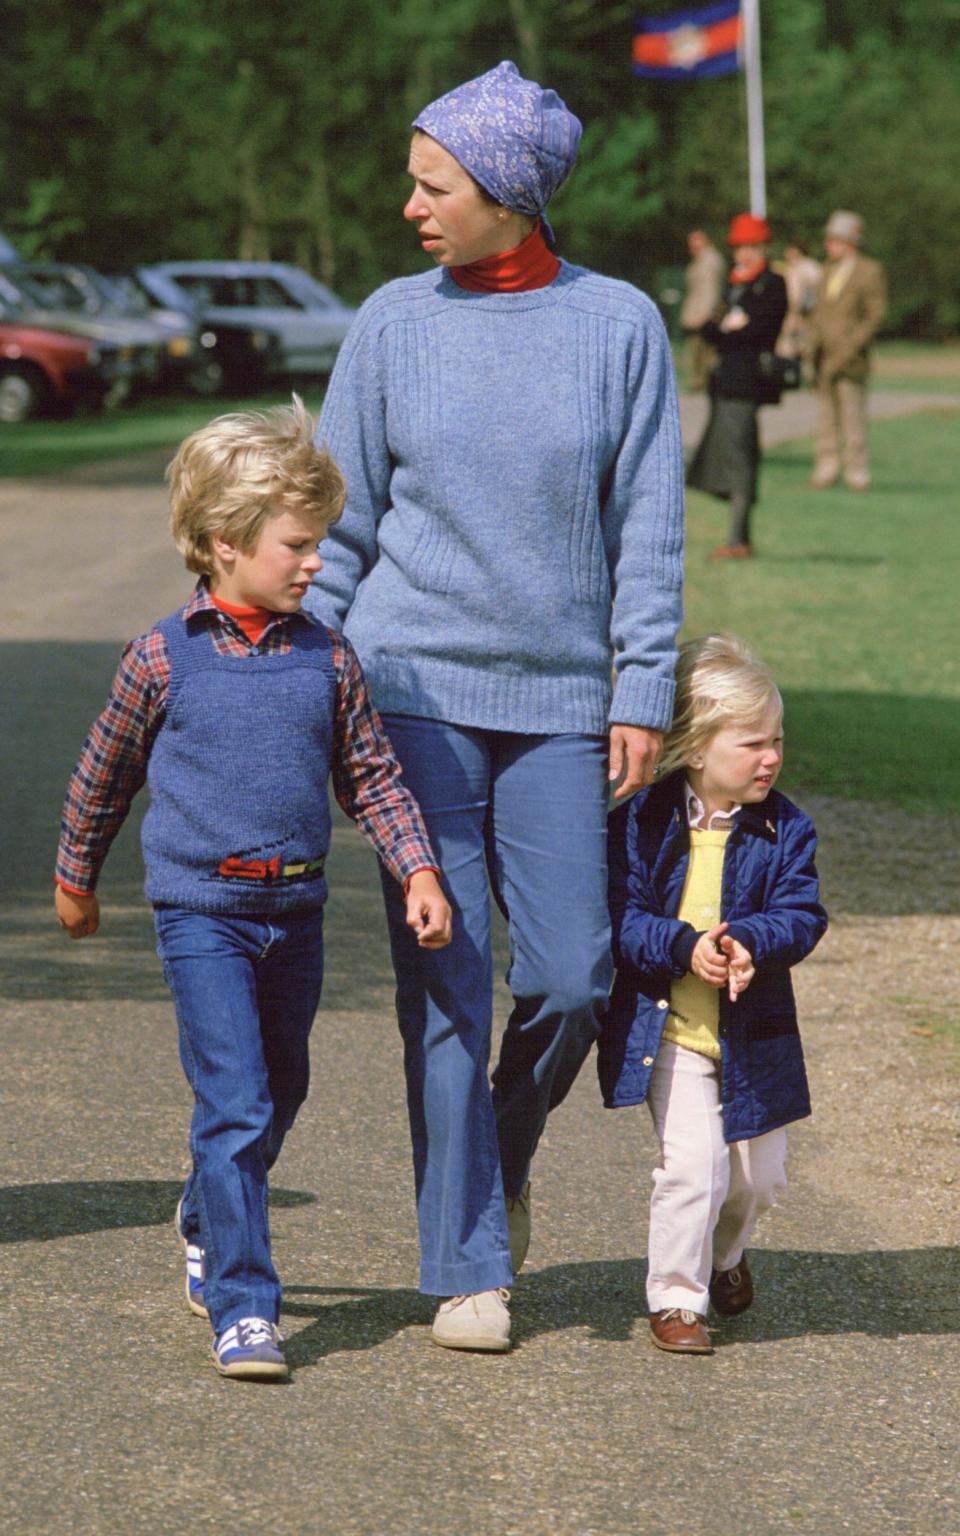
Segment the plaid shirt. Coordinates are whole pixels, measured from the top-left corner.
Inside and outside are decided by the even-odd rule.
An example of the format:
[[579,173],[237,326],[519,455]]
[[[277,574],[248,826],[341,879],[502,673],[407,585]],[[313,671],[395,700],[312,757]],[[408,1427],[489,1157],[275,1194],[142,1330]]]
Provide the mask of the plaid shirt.
[[[164,721],[171,665],[162,633],[154,630],[126,645],[106,706],[91,728],[70,781],[63,810],[56,868],[56,881],[74,893],[92,893],[111,844],[128,813],[134,797],[145,781],[152,745]],[[343,810],[363,831],[394,876],[404,884],[417,870],[438,869],[419,808],[400,780],[400,769],[371,699],[355,651],[343,637],[330,630],[333,663],[338,685],[332,764],[333,789]],[[217,607],[201,581],[184,610],[185,617],[206,612],[215,651],[224,656],[249,656],[252,646],[236,621]],[[261,654],[286,654],[291,648],[289,632],[292,622],[316,623],[308,614],[280,616],[268,625],[256,647]]]

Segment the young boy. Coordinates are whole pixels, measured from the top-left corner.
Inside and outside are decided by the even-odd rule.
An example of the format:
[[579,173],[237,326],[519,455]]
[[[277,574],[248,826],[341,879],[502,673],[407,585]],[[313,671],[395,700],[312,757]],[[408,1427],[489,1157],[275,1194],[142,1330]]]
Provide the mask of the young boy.
[[736,1316],[753,1302],[753,1283],[744,1250],[759,1217],[785,1183],[786,1125],[811,1113],[790,970],[813,949],[827,927],[814,860],[816,839],[811,819],[774,787],[783,761],[782,700],[767,667],[734,635],[712,635],[680,648],[674,723],[664,745],[660,780],[610,817],[610,891],[616,978],[600,1049],[600,1077],[608,1107],[648,1102],[663,1155],[651,1198],[647,1292],[654,1345],[684,1355],[713,1353],[705,1318],[709,1300],[721,1315]]
[[187,1299],[191,1310],[213,1322],[213,1362],[225,1376],[272,1379],[288,1375],[277,1325],[282,1291],[270,1255],[266,1178],[308,1089],[308,1038],[322,989],[324,869],[331,833],[326,780],[406,892],[406,919],[424,948],[441,948],[451,940],[451,916],[418,806],[400,782],[400,772],[349,642],[301,612],[301,602],[320,564],[316,546],[343,507],[345,488],[337,464],[313,443],[314,423],[296,395],[292,407],[224,416],[186,439],[168,470],[173,540],[199,581],[190,602],[125,649],[107,704],[91,729],[68,789],[61,827],[54,900],[61,924],[74,940],[95,934],[100,923],[96,883],[108,849],[145,779],[152,795],[142,834],[148,896],[154,908],[158,950],[177,1011],[181,1060],[195,1097],[190,1139],[193,1163],[175,1218],[187,1255]]

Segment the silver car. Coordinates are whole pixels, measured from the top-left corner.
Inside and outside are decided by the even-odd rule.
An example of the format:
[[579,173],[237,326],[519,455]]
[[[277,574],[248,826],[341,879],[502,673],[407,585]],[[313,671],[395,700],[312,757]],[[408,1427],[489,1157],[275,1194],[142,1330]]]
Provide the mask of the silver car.
[[242,324],[271,331],[278,339],[281,369],[288,374],[327,374],[357,312],[306,272],[289,264],[240,261],[177,261],[154,264],[143,271],[158,273],[173,281],[201,312],[205,321],[215,327],[218,323]]

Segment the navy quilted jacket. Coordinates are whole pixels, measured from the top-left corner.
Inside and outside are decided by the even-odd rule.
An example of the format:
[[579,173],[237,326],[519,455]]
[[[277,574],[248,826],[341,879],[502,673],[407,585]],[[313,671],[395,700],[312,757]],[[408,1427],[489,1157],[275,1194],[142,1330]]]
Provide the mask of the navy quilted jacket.
[[[808,1115],[811,1108],[789,969],[814,949],[827,926],[815,864],[816,834],[810,818],[775,789],[762,804],[742,808],[725,846],[720,917],[751,954],[757,971],[750,985],[733,1004],[720,992],[721,1097],[727,1142],[754,1137]],[[610,816],[610,895],[616,975],[607,1021],[600,1039],[599,1074],[605,1105],[617,1107],[643,1102],[669,1010],[671,982],[686,974],[699,932],[676,918],[689,859],[689,834],[684,799],[684,774],[679,770],[638,795]]]

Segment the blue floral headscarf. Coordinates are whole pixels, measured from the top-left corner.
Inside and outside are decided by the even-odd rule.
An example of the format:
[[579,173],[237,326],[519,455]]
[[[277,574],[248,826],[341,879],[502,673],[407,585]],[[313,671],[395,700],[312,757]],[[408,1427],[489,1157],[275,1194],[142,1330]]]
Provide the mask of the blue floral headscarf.
[[488,72],[455,88],[426,107],[412,124],[444,147],[495,200],[514,212],[541,216],[550,198],[567,177],[575,161],[582,130],[580,120],[568,110],[558,94],[522,77],[512,61],[503,61]]

